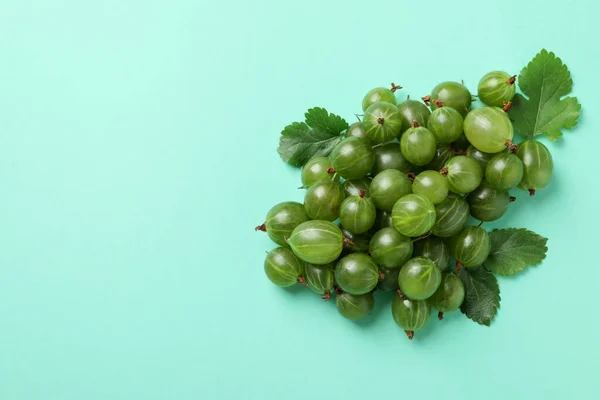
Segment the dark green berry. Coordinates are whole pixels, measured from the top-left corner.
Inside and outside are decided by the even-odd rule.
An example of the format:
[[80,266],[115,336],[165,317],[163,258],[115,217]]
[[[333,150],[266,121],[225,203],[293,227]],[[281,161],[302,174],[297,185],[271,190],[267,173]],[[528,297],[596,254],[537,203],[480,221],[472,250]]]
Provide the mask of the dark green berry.
[[491,245],[488,233],[482,228],[478,226],[468,226],[455,236],[450,239],[449,246],[451,253],[457,261],[466,267],[475,267],[481,265],[489,255]]
[[306,262],[314,264],[322,265],[330,263],[336,260],[341,255],[344,240],[341,230],[332,222],[320,220],[307,221],[297,226],[293,231],[288,241],[292,250],[297,257]]
[[418,101],[408,99],[398,105],[398,109],[400,113],[403,117],[401,132],[404,132],[412,126],[412,120],[416,121],[421,126],[427,126],[429,117],[431,112],[424,104]]
[[430,105],[432,110],[438,109],[438,103],[441,102],[444,107],[449,107],[453,108],[457,111],[464,117],[470,109],[472,99],[471,94],[465,86],[457,82],[447,81],[449,82],[443,82],[434,87],[428,99],[431,103]]
[[442,281],[438,289],[428,301],[435,308],[439,311],[439,318],[442,319],[442,315],[443,313],[457,310],[462,304],[464,300],[465,294],[464,284],[458,276],[453,273],[447,273],[442,275]]
[[374,234],[370,241],[369,252],[374,261],[379,265],[389,268],[399,268],[411,257],[413,250],[413,244],[411,239],[401,234],[395,228],[389,227],[380,230]]
[[473,159],[478,162],[482,169],[482,171],[485,171],[490,160],[496,154],[492,153],[486,153],[479,150],[475,146],[470,145],[466,150],[467,156]]
[[346,197],[355,196],[360,196],[361,190],[365,192],[365,197],[370,197],[370,184],[372,179],[368,177],[364,177],[364,178],[348,180],[344,181],[343,185],[344,192]]
[[401,268],[388,268],[380,266],[379,265],[380,279],[376,287],[377,290],[386,291],[394,291],[398,290],[398,275]]
[[516,76],[512,76],[503,71],[492,71],[483,76],[478,85],[478,97],[483,103],[489,106],[493,106],[502,108],[507,103],[512,100],[516,92],[515,82],[516,80]]
[[399,327],[405,331],[409,339],[412,339],[415,331],[422,329],[429,320],[431,313],[431,306],[426,300],[414,300],[396,295],[395,295],[392,302],[392,313],[394,321]]
[[524,171],[523,178],[519,184],[519,188],[529,191],[530,195],[533,196],[536,190],[546,187],[550,182],[552,178],[553,168],[553,159],[547,147],[541,143],[535,140],[527,140],[518,146],[517,156],[523,161]]
[[449,237],[453,236],[462,230],[468,219],[469,215],[469,208],[468,204],[461,196],[451,193],[450,193],[446,199],[441,203],[435,206],[436,217],[436,221],[431,230],[433,234],[439,237]]
[[394,169],[404,173],[405,174],[414,170],[414,166],[404,157],[397,143],[394,142],[388,143],[373,148],[375,155],[375,162],[370,175],[375,176],[381,172],[388,169]]
[[430,259],[442,271],[448,267],[450,259],[450,253],[447,245],[443,240],[435,236],[429,236],[429,237],[416,241],[413,246],[414,246],[413,257],[424,257]]
[[521,182],[524,171],[523,164],[520,158],[514,154],[510,153],[498,153],[491,158],[485,170],[485,178],[489,185],[496,190],[502,191],[506,191],[511,189]]
[[463,117],[458,111],[450,107],[442,107],[436,109],[431,115],[428,122],[427,127],[434,135],[438,143],[447,144],[454,142],[460,137],[463,132]]
[[417,122],[413,121],[412,127],[405,131],[400,138],[400,148],[403,155],[410,163],[419,166],[424,166],[432,161],[436,153],[436,140],[434,135],[427,128],[419,126]]
[[414,257],[404,264],[401,269],[398,278],[399,289],[409,298],[415,300],[424,300],[432,296],[438,288],[440,284],[442,274],[439,268],[430,259],[423,257]]
[[379,280],[379,273],[377,265],[368,254],[361,253],[354,253],[343,257],[338,262],[335,268],[335,279],[337,283],[344,292],[358,295],[370,292],[375,288]]
[[498,191],[490,187],[489,183],[485,181],[481,185],[467,196],[466,200],[469,205],[471,215],[475,218],[481,221],[493,221],[498,219],[504,215],[508,209],[510,203],[512,199],[507,191]]
[[309,160],[302,168],[301,175],[301,179],[303,188],[308,188],[315,183],[321,180],[329,178],[333,178],[333,174],[334,170],[330,159],[326,157],[314,157]]
[[333,290],[334,280],[333,266],[331,264],[323,265],[316,265],[308,263],[305,263],[304,268],[304,279],[308,287],[315,292],[323,295],[323,299],[329,299],[330,297],[331,290]]
[[339,313],[344,317],[350,320],[358,320],[367,317],[372,313],[374,306],[374,298],[372,293],[367,293],[360,295],[355,295],[348,293],[341,293],[336,296],[336,306]]
[[309,187],[305,194],[304,203],[307,215],[312,219],[332,221],[339,217],[340,207],[345,197],[344,191],[342,187],[339,183],[329,179],[325,179],[315,183]]
[[291,235],[292,231],[300,224],[310,219],[306,212],[304,205],[300,203],[290,201],[280,203],[271,208],[267,214],[265,222],[261,225],[256,227],[255,230],[266,231],[272,241],[284,247],[289,247],[287,240]]
[[426,233],[431,229],[435,222],[436,216],[435,208],[432,202],[425,196],[414,194],[408,194],[399,199],[394,205],[392,212],[392,218],[395,229],[405,236],[413,237],[420,236]]
[[380,210],[391,210],[397,200],[406,195],[412,193],[412,185],[408,177],[400,171],[394,169],[382,171],[373,178],[370,187],[371,198],[376,208]]
[[341,224],[352,233],[358,234],[366,232],[371,229],[375,221],[376,214],[376,210],[372,200],[365,197],[365,192],[361,190],[359,196],[350,196],[343,201],[340,208],[340,216],[339,216]]
[[302,281],[302,275],[304,271],[303,265],[293,253],[288,248],[278,247],[267,254],[264,264],[264,271],[270,281],[276,285],[282,287],[287,287],[293,285],[298,281]]

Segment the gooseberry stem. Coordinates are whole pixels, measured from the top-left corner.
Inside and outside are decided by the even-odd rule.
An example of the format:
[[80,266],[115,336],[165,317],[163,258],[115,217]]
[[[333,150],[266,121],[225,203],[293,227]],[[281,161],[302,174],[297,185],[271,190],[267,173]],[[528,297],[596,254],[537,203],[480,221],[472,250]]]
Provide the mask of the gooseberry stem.
[[441,312],[438,312],[438,318],[440,321],[443,320],[443,312],[439,311]]
[[414,128],[418,128],[420,126],[418,122],[419,121],[413,120],[412,121],[412,127]]
[[457,276],[460,276],[461,267],[463,267],[464,266],[462,262],[458,261],[456,263],[456,272]]
[[366,194],[366,191],[364,189],[360,189],[359,193],[359,197],[362,198],[364,198]]
[[513,76],[509,78],[506,82],[508,84],[513,85],[516,81],[517,76],[515,75],[513,75]]
[[484,222],[485,221],[480,221],[480,224],[479,222],[478,226],[482,226]]
[[342,241],[344,245],[345,244],[348,244],[352,246],[356,246],[354,245],[356,244],[349,239],[345,237],[344,237]]
[[326,301],[327,301],[331,298],[331,294],[330,290],[326,290],[321,298],[325,300]]
[[508,112],[512,107],[512,102],[510,101],[506,102],[506,101],[503,102],[503,106],[502,110],[505,112]]
[[378,276],[378,280],[381,281],[385,278],[385,275],[381,272],[379,272]]
[[416,177],[415,173],[411,172],[409,172],[408,171],[407,176],[411,183],[413,183]]
[[400,289],[397,289],[396,293],[398,297],[402,299],[406,299],[406,296],[402,293]]
[[385,121],[386,120],[382,117],[380,117],[377,119],[377,123],[381,125],[383,125]]
[[337,285],[334,285],[334,290],[337,295],[339,295],[343,294],[343,292],[341,288]]
[[529,189],[528,190],[528,191],[530,195],[530,197],[534,196],[536,192],[536,190],[532,188],[531,188]]
[[335,172],[335,168],[332,166],[331,166],[327,168],[326,172],[329,174],[334,174]]
[[443,106],[443,102],[437,99],[434,99],[433,102],[438,108],[442,108]]
[[255,231],[260,231],[265,232],[267,231],[265,223],[264,223],[260,225],[256,227],[255,226]]
[[410,330],[405,330],[405,332],[409,340],[412,340],[414,336],[414,331]]
[[431,97],[432,96],[428,95],[426,96],[425,96],[421,98],[423,102],[424,102],[426,106],[430,106]]
[[299,283],[305,286],[308,286],[305,280],[302,276],[298,276],[297,281]]
[[510,196],[509,199],[510,202],[512,202],[516,201],[516,197],[512,196]]
[[518,145],[514,144],[511,140],[507,140],[505,141],[505,145],[507,148],[509,153],[511,153],[516,154],[518,147]]
[[449,171],[447,166],[446,166],[441,169],[440,169],[439,173],[443,176],[447,176]]
[[360,123],[361,122],[363,121],[359,118],[362,116],[364,116],[364,114],[354,114]]
[[401,89],[402,89],[402,86],[398,85],[396,85],[396,84],[392,82],[391,85],[392,86],[391,91],[393,93],[395,93],[396,90]]

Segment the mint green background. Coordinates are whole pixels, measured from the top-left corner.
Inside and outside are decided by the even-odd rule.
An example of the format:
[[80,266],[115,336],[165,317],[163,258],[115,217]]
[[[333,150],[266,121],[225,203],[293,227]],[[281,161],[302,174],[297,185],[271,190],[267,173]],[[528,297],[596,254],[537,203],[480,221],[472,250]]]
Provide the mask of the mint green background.
[[[597,399],[600,362],[597,307],[600,274],[597,262],[598,192],[598,110],[597,1],[416,2],[278,1],[44,1],[2,0],[0,14],[0,400],[59,399],[421,399]],[[551,239],[545,263],[515,278],[501,279],[502,308],[491,328],[481,327],[456,314],[432,323],[410,343],[390,317],[389,300],[382,300],[370,323],[353,323],[340,318],[333,305],[304,290],[285,290],[272,286],[262,274],[264,251],[273,247],[265,235],[252,231],[275,202],[302,199],[298,170],[285,166],[275,151],[280,130],[312,106],[322,106],[352,121],[366,90],[395,81],[406,86],[398,95],[424,96],[438,81],[463,79],[471,89],[488,70],[501,69],[516,73],[543,47],[553,50],[569,64],[584,111],[578,128],[550,146],[557,170],[551,186],[531,199],[522,194],[499,226],[527,227]]]

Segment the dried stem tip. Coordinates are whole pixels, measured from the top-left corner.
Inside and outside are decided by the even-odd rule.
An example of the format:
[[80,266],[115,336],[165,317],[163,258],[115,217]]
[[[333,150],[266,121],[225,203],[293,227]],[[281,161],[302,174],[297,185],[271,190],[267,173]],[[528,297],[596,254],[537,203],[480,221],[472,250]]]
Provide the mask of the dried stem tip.
[[506,140],[505,143],[506,148],[507,146],[508,151],[514,154],[517,152],[518,147],[519,146],[511,142],[510,140]]
[[413,183],[416,177],[415,173],[411,172],[409,172],[408,171],[407,176],[411,183]]
[[443,102],[439,100],[435,99],[432,101],[438,108],[442,108],[443,106]]
[[396,84],[392,82],[391,85],[391,91],[393,94],[396,90],[401,89],[402,89],[402,86],[398,85],[396,85]]
[[255,226],[255,231],[260,231],[265,232],[267,231],[266,226],[264,223],[260,225],[256,227]]
[[516,197],[512,196],[510,196],[509,199],[510,202],[512,202],[516,201]]
[[438,312],[438,318],[439,320],[443,320],[443,312],[439,311],[441,312]]
[[364,189],[360,189],[359,193],[359,197],[362,198],[364,198],[366,194],[365,190]]
[[441,175],[446,176],[447,176],[449,171],[447,166],[446,166],[442,168],[439,172]]
[[300,276],[297,278],[297,282],[305,286],[307,286],[307,284],[305,280],[302,276]]
[[458,276],[460,276],[460,272],[462,267],[464,266],[462,262],[458,261],[456,263],[456,272]]
[[530,196],[531,197],[535,195],[536,191],[535,189],[531,188],[529,189],[528,189]]
[[334,174],[335,172],[335,170],[333,166],[331,166],[327,168],[326,172],[329,174]]
[[420,126],[418,122],[416,120],[412,120],[412,127],[414,128],[418,128]]
[[382,117],[380,117],[377,119],[377,123],[381,125],[383,125],[385,121],[386,120]]
[[337,295],[339,295],[343,294],[343,292],[341,288],[337,285],[334,285],[334,290]]
[[331,294],[330,290],[326,290],[321,298],[325,300],[326,301],[327,301],[331,298]]
[[406,296],[402,293],[400,289],[399,288],[396,292],[397,296],[402,299],[406,299]]
[[503,106],[502,110],[505,112],[508,112],[512,107],[512,102],[510,101],[506,102],[506,101],[503,102]]
[[432,97],[428,95],[426,96],[425,96],[421,98],[422,100],[425,104],[425,105],[429,106],[430,104],[431,98]]
[[517,76],[515,75],[513,75],[513,76],[509,78],[506,82],[508,84],[513,85],[516,81]]
[[349,239],[345,237],[344,237],[342,241],[344,243],[342,244],[347,244],[352,246],[356,246],[354,245],[356,244]]
[[409,340],[412,340],[414,336],[414,331],[410,330],[405,330],[405,332]]
[[382,281],[385,277],[385,275],[381,272],[380,271],[378,277],[379,281]]

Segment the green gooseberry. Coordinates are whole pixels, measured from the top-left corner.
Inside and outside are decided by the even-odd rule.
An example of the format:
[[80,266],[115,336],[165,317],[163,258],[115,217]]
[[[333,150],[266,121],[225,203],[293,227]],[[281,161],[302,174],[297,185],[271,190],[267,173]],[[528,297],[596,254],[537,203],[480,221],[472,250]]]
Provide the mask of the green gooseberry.
[[450,107],[441,107],[434,110],[428,121],[427,127],[434,135],[438,143],[447,144],[454,142],[460,137],[463,132],[463,123],[464,123],[462,115],[456,110]]
[[483,152],[492,153],[497,153],[503,150],[506,146],[510,144],[514,134],[512,123],[506,113],[501,108],[486,106],[485,107],[477,108],[469,112],[465,118],[463,127],[466,137],[472,145]]
[[439,172],[446,177],[449,185],[449,189],[453,192],[459,194],[469,193],[475,189],[481,184],[483,177],[483,172],[479,164],[473,159],[463,155],[459,155],[452,158],[447,162],[445,167]]
[[360,122],[355,122],[350,125],[346,130],[345,134],[345,138],[354,137],[358,137],[363,139],[366,143],[370,145],[370,141],[366,135],[366,134],[363,123],[359,121]]
[[412,184],[406,174],[394,169],[382,171],[373,178],[370,187],[371,198],[376,208],[380,210],[391,210],[397,200],[406,195],[412,193]]
[[460,196],[452,193],[450,193],[446,199],[441,203],[435,206],[436,217],[436,221],[431,230],[433,234],[439,237],[449,237],[453,236],[462,230],[466,223],[470,214],[468,203]]
[[281,246],[285,247],[289,247],[287,240],[291,235],[292,231],[300,224],[310,219],[306,212],[304,205],[297,202],[288,201],[277,204],[268,211],[265,222],[261,225],[256,227],[254,230],[266,232],[271,240]]
[[433,170],[438,171],[443,168],[447,161],[455,155],[454,152],[449,145],[437,145],[436,152],[432,161],[425,166],[425,170]]
[[546,187],[550,182],[552,178],[553,168],[553,159],[547,147],[541,143],[535,140],[527,140],[520,144],[517,151],[517,156],[523,161],[523,178],[519,184],[519,188],[530,191],[529,192],[532,197],[537,190]]
[[304,268],[304,279],[308,287],[315,292],[323,295],[322,297],[326,300],[330,298],[334,283],[334,273],[332,264],[320,265],[316,265],[308,263],[305,263]]
[[429,236],[429,237],[419,240],[414,243],[413,257],[424,257],[433,261],[436,266],[442,271],[448,267],[450,259],[450,253],[448,247],[444,241],[438,237],[434,236]]
[[466,150],[467,156],[477,161],[483,171],[485,172],[488,164],[490,160],[496,154],[492,153],[486,153],[479,150],[475,146],[470,145]]
[[412,100],[407,98],[406,100],[398,105],[398,109],[400,113],[403,117],[403,121],[401,129],[401,132],[404,132],[412,126],[412,121],[415,120],[421,126],[427,126],[429,117],[431,112],[426,105],[418,101]]
[[377,210],[376,219],[373,229],[375,232],[379,230],[384,228],[391,227],[393,228],[393,223],[392,219],[391,210]]
[[399,199],[394,205],[392,211],[392,218],[395,229],[405,236],[412,237],[420,236],[426,233],[431,229],[435,222],[436,216],[435,208],[432,202],[426,196],[415,194],[408,194]]
[[442,274],[440,269],[436,266],[432,260],[424,257],[414,257],[405,263],[401,269],[398,278],[399,287],[401,292],[409,298],[415,300],[424,300],[432,296],[438,288],[441,282],[441,278]]
[[315,183],[309,187],[305,194],[304,203],[307,215],[312,219],[332,221],[339,217],[340,207],[345,197],[344,191],[341,185],[337,182],[329,179],[325,179]]
[[492,188],[488,182],[484,181],[481,185],[467,196],[466,200],[469,205],[471,215],[478,220],[487,222],[497,220],[505,214],[511,201],[515,199],[511,197],[507,191],[498,191]]
[[343,140],[334,147],[329,157],[331,159],[335,172],[346,179],[358,179],[363,177],[371,171],[375,161],[375,156],[370,146],[363,139],[356,137],[351,137]]
[[341,289],[345,292],[357,295],[367,293],[373,290],[376,286],[379,280],[379,273],[377,265],[369,255],[362,253],[352,253],[341,258],[338,262],[335,268],[335,280]]
[[402,116],[394,104],[383,102],[375,102],[366,109],[363,118],[363,123],[367,137],[375,144],[389,142],[393,140],[399,135],[403,120]]
[[276,285],[282,287],[288,287],[299,281],[303,281],[302,276],[304,272],[303,264],[298,259],[288,248],[279,247],[272,250],[267,254],[264,264],[264,271],[269,280]]
[[391,268],[400,268],[411,256],[413,252],[413,244],[411,239],[401,234],[394,227],[386,227],[376,232],[371,239],[369,247],[369,253],[374,261],[380,266]]
[[431,106],[432,111],[438,108],[438,103],[441,102],[443,106],[452,108],[456,110],[464,117],[470,109],[472,98],[471,94],[465,86],[457,82],[447,81],[448,82],[443,82],[434,87],[430,95],[428,100],[431,101],[430,108]]
[[449,187],[446,177],[441,174],[438,171],[428,170],[420,173],[414,179],[412,188],[414,194],[421,194],[428,198],[434,205],[440,203],[448,197]]
[[342,225],[351,232],[357,234],[364,233],[371,229],[375,221],[376,215],[376,210],[372,200],[366,197],[363,189],[358,196],[350,196],[343,201],[341,205],[339,218]]
[[507,103],[512,100],[516,92],[515,82],[516,80],[516,76],[512,76],[503,71],[492,71],[482,77],[478,85],[478,97],[483,103],[489,106],[502,107]]
[[380,279],[376,287],[377,290],[386,291],[395,291],[399,289],[398,282],[398,275],[401,268],[392,268],[382,267],[380,264],[379,268],[380,274]]
[[506,191],[511,189],[521,182],[523,176],[524,170],[523,164],[520,158],[514,154],[510,153],[498,153],[491,158],[485,170],[485,178],[492,188],[499,191]]
[[425,300],[414,300],[398,295],[393,297],[392,306],[392,313],[395,323],[407,333],[408,338],[412,340],[415,332],[423,328],[430,318],[431,312],[431,305]]
[[340,256],[343,247],[343,243],[347,241],[342,234],[340,228],[331,222],[322,220],[313,220],[304,222],[296,227],[291,234],[288,242],[294,254],[301,260],[309,263],[321,265],[327,264],[333,262]]
[[440,320],[443,319],[443,313],[458,310],[464,301],[465,293],[464,285],[460,278],[453,273],[443,273],[441,284],[437,290],[428,301],[433,307],[439,311],[438,316]]
[[353,196],[359,196],[362,190],[365,192],[365,197],[370,197],[370,184],[372,179],[368,177],[357,179],[347,180],[342,184],[344,191],[346,197]]
[[459,233],[450,239],[449,246],[451,253],[455,259],[465,267],[476,267],[482,264],[488,256],[490,251],[491,245],[488,233],[482,228],[478,226],[467,226]]
[[314,157],[309,160],[302,168],[301,173],[301,179],[303,188],[308,188],[312,185],[317,182],[328,178],[332,179],[334,171],[331,160],[326,157]]
[[400,149],[404,157],[411,163],[418,166],[423,166],[431,162],[436,154],[436,139],[429,129],[422,127],[415,121],[413,121],[412,127],[406,130],[402,135],[400,139]]
[[374,176],[387,169],[396,169],[406,174],[414,169],[414,167],[403,155],[397,143],[394,142],[388,143],[373,148],[375,155],[375,162],[370,174]]
[[367,317],[372,313],[374,306],[374,297],[372,293],[367,293],[359,295],[355,295],[348,293],[341,293],[336,296],[336,306],[339,313],[346,318],[355,321]]
[[370,231],[362,234],[353,234],[340,224],[339,227],[343,235],[346,240],[344,241],[342,254],[346,255],[348,254],[357,252],[362,253],[368,253],[371,236]]
[[373,104],[378,102],[382,102],[391,104],[395,106],[396,104],[396,98],[394,93],[397,87],[393,86],[392,85],[392,89],[382,87],[378,87],[370,90],[364,97],[362,103],[362,110],[365,111]]

